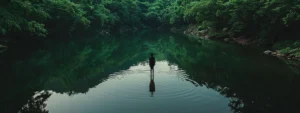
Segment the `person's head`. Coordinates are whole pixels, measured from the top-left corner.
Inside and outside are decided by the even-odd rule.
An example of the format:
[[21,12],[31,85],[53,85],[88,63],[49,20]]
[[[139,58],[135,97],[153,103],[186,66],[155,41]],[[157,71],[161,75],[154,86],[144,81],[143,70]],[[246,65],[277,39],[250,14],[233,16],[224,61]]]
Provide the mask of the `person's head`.
[[149,55],[152,57],[155,55],[152,53]]

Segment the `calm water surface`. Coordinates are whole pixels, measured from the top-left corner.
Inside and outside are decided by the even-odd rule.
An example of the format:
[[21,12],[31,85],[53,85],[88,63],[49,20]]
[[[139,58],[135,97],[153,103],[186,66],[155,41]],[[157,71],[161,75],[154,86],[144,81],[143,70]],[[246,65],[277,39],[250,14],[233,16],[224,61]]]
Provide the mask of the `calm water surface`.
[[[263,55],[260,51],[254,49],[207,40],[199,40],[169,33],[145,32],[141,33],[102,37],[98,36],[93,37],[75,38],[70,41],[47,41],[31,51],[25,49],[24,44],[18,46],[1,55],[1,107],[2,113],[151,113],[155,112],[162,113],[299,113],[300,89],[299,76],[291,68],[278,58]],[[151,84],[151,74],[149,65],[147,61],[150,53],[154,53],[157,62],[154,68],[154,78]],[[149,91],[152,87],[155,86],[155,91]],[[32,47],[34,45],[26,45]]]

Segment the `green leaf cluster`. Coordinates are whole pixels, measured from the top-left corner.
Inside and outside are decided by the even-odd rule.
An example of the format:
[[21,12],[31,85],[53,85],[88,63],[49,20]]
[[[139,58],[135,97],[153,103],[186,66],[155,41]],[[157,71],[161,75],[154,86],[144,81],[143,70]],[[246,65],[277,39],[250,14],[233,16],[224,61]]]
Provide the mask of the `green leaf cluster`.
[[225,28],[228,29],[229,34],[238,35],[242,34],[251,36],[252,37],[267,38],[284,33],[283,30],[290,30],[296,33],[296,29],[300,22],[300,1],[298,0],[235,0],[11,0],[10,2],[6,1],[2,1],[0,7],[0,31],[1,35],[20,33],[35,35],[44,37],[51,33],[59,31],[59,33],[74,33],[74,31],[85,31],[86,29],[91,30],[100,31],[104,30],[109,31],[117,31],[125,26],[128,28],[141,28],[145,26],[156,27],[163,25],[171,25],[176,26],[192,24],[200,25],[202,29],[213,29],[219,31]]

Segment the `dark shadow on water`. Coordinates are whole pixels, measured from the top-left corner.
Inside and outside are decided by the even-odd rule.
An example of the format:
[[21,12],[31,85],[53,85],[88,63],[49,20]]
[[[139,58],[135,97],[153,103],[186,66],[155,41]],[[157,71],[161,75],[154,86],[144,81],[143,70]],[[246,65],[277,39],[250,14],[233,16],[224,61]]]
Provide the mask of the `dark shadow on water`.
[[151,69],[150,74],[150,81],[149,88],[149,92],[151,92],[151,97],[153,97],[155,91],[155,87],[154,76],[154,69]]
[[155,91],[155,87],[154,76],[154,71],[155,61],[156,63],[155,58],[153,53],[151,53],[149,59],[150,73],[150,78],[149,91],[151,92],[151,96],[152,98]]

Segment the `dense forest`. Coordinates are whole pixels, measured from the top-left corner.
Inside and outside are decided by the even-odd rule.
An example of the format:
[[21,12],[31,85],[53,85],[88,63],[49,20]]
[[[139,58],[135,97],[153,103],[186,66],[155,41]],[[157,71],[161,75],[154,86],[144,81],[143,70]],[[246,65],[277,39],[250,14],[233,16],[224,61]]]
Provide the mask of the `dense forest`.
[[[77,33],[82,33],[86,32],[100,34],[109,34],[119,32],[134,31],[147,28],[168,28],[192,25],[196,26],[198,31],[205,30],[210,30],[209,37],[244,37],[257,40],[260,43],[269,43],[273,44],[278,40],[296,39],[300,36],[297,31],[297,27],[300,23],[300,0],[208,0],[5,0],[0,2],[0,37],[6,40],[11,38],[30,37],[38,38],[39,37],[70,37]],[[284,49],[280,52],[287,53],[297,51],[298,44],[294,41],[281,43],[276,45],[275,49]],[[290,45],[296,45],[296,47],[284,48]]]
[[[300,34],[297,28],[300,24],[300,0],[0,0],[0,53],[1,85],[4,92],[0,102],[3,113],[33,113],[47,113],[45,101],[52,95],[46,91],[37,96],[33,97],[37,91],[50,90],[60,93],[67,93],[69,96],[87,92],[108,78],[109,74],[127,69],[134,64],[144,61],[153,52],[158,60],[168,60],[170,64],[176,64],[188,74],[195,86],[205,86],[230,99],[229,107],[236,113],[271,112],[286,112],[287,107],[292,111],[298,111],[299,90],[297,89],[299,78],[299,72],[300,63],[288,59],[300,60]],[[271,49],[266,54],[284,55],[287,59],[282,60],[290,66],[288,67],[280,60],[260,54],[255,54],[254,50],[221,42],[201,39],[192,37],[184,38],[172,34],[164,35],[160,34],[154,30],[163,31],[171,31],[188,35],[195,35],[200,37],[231,42],[241,39]],[[29,53],[31,45],[38,46],[39,50]],[[129,32],[139,32],[141,36],[131,36]],[[121,34],[125,36],[120,37],[112,34]],[[56,39],[67,39],[67,41]]]

